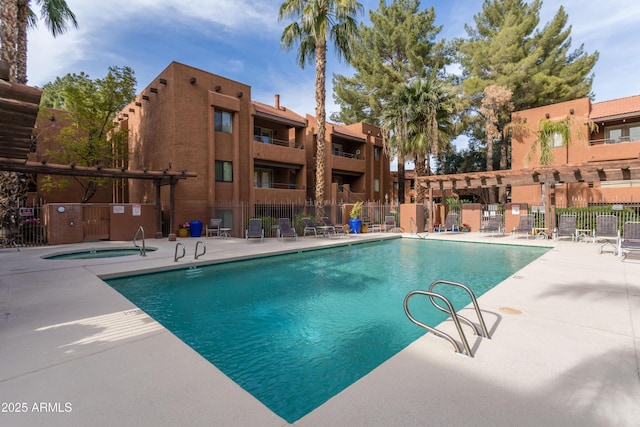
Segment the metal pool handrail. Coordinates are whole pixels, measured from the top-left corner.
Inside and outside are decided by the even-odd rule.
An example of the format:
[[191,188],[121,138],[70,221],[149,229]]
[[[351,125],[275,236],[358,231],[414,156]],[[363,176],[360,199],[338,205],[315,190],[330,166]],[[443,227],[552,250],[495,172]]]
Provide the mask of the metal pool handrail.
[[[458,287],[466,291],[470,297],[477,315],[482,330],[481,334],[473,322],[461,315],[457,315],[462,321],[472,327],[476,335],[491,339],[487,329],[476,298],[472,290],[463,284],[456,282],[441,280],[436,280],[429,286],[429,291],[433,292],[435,286],[439,284],[443,284]],[[446,309],[440,306],[431,297],[430,299],[434,306],[441,311],[449,314]]]
[[[200,240],[196,242],[196,244],[194,256],[194,259],[197,260],[199,256],[206,254],[206,246],[204,242]],[[203,249],[203,252],[200,254],[198,254],[198,249],[199,245],[202,245]]]
[[[447,298],[439,294],[428,291],[416,290],[411,292],[405,297],[404,304],[404,309],[405,313],[410,320],[417,325],[424,328],[438,336],[447,339],[453,346],[456,353],[465,354],[470,357],[474,357],[471,351],[465,335],[462,329],[458,318],[453,307]],[[429,296],[433,303],[433,298],[438,298],[444,301],[448,308],[460,337],[464,347],[464,353],[460,348],[459,344],[449,335],[444,332],[423,323],[413,317],[409,311],[408,304],[409,299],[416,295],[424,295]]]
[[[179,259],[185,257],[186,253],[186,250],[184,244],[180,242],[177,242],[175,247],[174,258],[174,262],[177,262],[178,260]],[[180,256],[178,256],[178,247],[182,246],[182,255]]]
[[[133,242],[134,246],[140,250],[140,255],[142,256],[146,256],[146,247],[144,235],[144,230],[142,226],[139,226],[135,233],[133,237]],[[139,234],[141,234],[142,240],[142,246],[137,245],[137,239]]]

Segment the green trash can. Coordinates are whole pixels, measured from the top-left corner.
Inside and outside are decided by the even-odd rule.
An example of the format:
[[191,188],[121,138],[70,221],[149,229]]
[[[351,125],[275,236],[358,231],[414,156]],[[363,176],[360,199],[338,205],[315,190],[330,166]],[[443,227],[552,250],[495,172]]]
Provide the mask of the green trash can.
[[190,233],[191,237],[200,237],[202,233],[203,224],[200,220],[196,220],[194,221],[190,221]]

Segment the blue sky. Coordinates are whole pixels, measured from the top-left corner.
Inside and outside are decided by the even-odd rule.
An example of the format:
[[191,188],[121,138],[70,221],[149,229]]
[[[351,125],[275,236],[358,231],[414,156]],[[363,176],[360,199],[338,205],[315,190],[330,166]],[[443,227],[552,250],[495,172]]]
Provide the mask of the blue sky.
[[[109,66],[129,66],[135,71],[139,90],[145,87],[172,61],[180,62],[250,85],[253,100],[271,104],[276,93],[281,95],[281,104],[302,115],[314,113],[314,65],[307,65],[302,71],[297,65],[295,51],[283,51],[280,46],[280,37],[286,22],[278,22],[277,15],[281,0],[184,0],[179,2],[166,0],[106,0],[102,1],[66,0],[76,15],[80,26],[55,39],[50,36],[43,22],[29,34],[28,84],[41,86],[59,76],[83,71],[93,78],[104,77]],[[569,15],[573,49],[583,44],[586,52],[600,51],[600,58],[594,70],[595,76],[593,90],[597,101],[601,101],[640,94],[640,58],[637,45],[640,38],[633,30],[640,21],[640,0],[611,0],[605,4],[600,0],[545,0],[541,10],[541,24],[548,23],[562,3]],[[433,4],[436,14],[436,24],[445,26],[439,36],[448,39],[465,35],[464,23],[473,24],[473,16],[481,11],[482,0],[437,0],[421,2],[423,9]],[[328,60],[327,113],[336,112],[330,80],[333,73],[349,75],[354,72],[330,53]],[[368,11],[378,9],[378,0],[361,0],[365,11],[359,18],[368,20]]]

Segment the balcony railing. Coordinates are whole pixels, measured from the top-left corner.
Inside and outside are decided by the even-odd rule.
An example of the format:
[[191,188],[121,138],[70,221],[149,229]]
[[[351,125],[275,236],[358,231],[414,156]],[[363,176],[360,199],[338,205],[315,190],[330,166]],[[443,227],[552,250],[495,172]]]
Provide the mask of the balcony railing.
[[304,186],[300,185],[284,183],[264,183],[260,185],[258,185],[254,183],[254,188],[259,189],[277,189],[300,190],[304,190],[305,188]]
[[355,159],[363,160],[363,158],[361,158],[361,154],[357,154],[345,152],[333,152],[332,154],[336,156],[341,157]]
[[623,136],[621,137],[613,138],[609,138],[589,141],[590,146],[591,145],[613,144],[615,144],[627,142],[634,142],[638,140],[633,139],[632,140],[630,136]]
[[254,141],[263,143],[268,144],[286,147],[290,148],[303,149],[303,147],[301,144],[297,144],[296,143],[294,147],[290,141],[281,140],[265,136],[254,135]]

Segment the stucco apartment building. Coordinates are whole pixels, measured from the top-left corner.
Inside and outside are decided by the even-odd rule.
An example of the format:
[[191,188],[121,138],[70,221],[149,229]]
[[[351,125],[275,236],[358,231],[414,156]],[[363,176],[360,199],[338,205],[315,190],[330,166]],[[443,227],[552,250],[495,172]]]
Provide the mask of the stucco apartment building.
[[[273,106],[251,100],[251,86],[173,61],[118,116],[122,126],[129,130],[129,169],[188,171],[197,173],[197,178],[183,180],[175,186],[175,224],[197,219],[205,221],[213,217],[225,216],[225,222],[238,231],[243,226],[230,210],[221,213],[225,206],[243,204],[256,205],[282,203],[301,203],[314,199],[317,120],[312,116],[303,117],[280,104],[280,96],[275,94]],[[326,123],[326,177],[325,198],[327,203],[352,202],[356,200],[382,200],[391,188],[388,156],[384,154],[380,129],[363,123],[346,126]],[[149,183],[131,180],[129,184],[129,197],[131,202],[150,202],[155,200],[155,188]],[[163,212],[169,201],[169,188],[163,187],[161,193]]]
[[[557,166],[586,165],[598,167],[610,162],[640,161],[640,95],[601,102],[592,103],[589,98],[584,98],[516,112],[512,113],[512,121],[526,123],[530,130],[526,132],[514,132],[512,144],[512,170],[520,170],[539,166],[539,157],[528,155],[531,148],[538,138],[537,127],[541,120],[559,121],[567,118],[571,131],[571,142],[563,146],[559,137],[554,137],[552,152],[555,157],[549,167]],[[640,204],[640,180],[606,178],[597,182],[559,183],[555,185],[556,206],[583,206],[593,203],[623,203]],[[544,199],[543,186],[539,185],[512,186],[512,202],[524,202],[534,205],[539,204]]]

